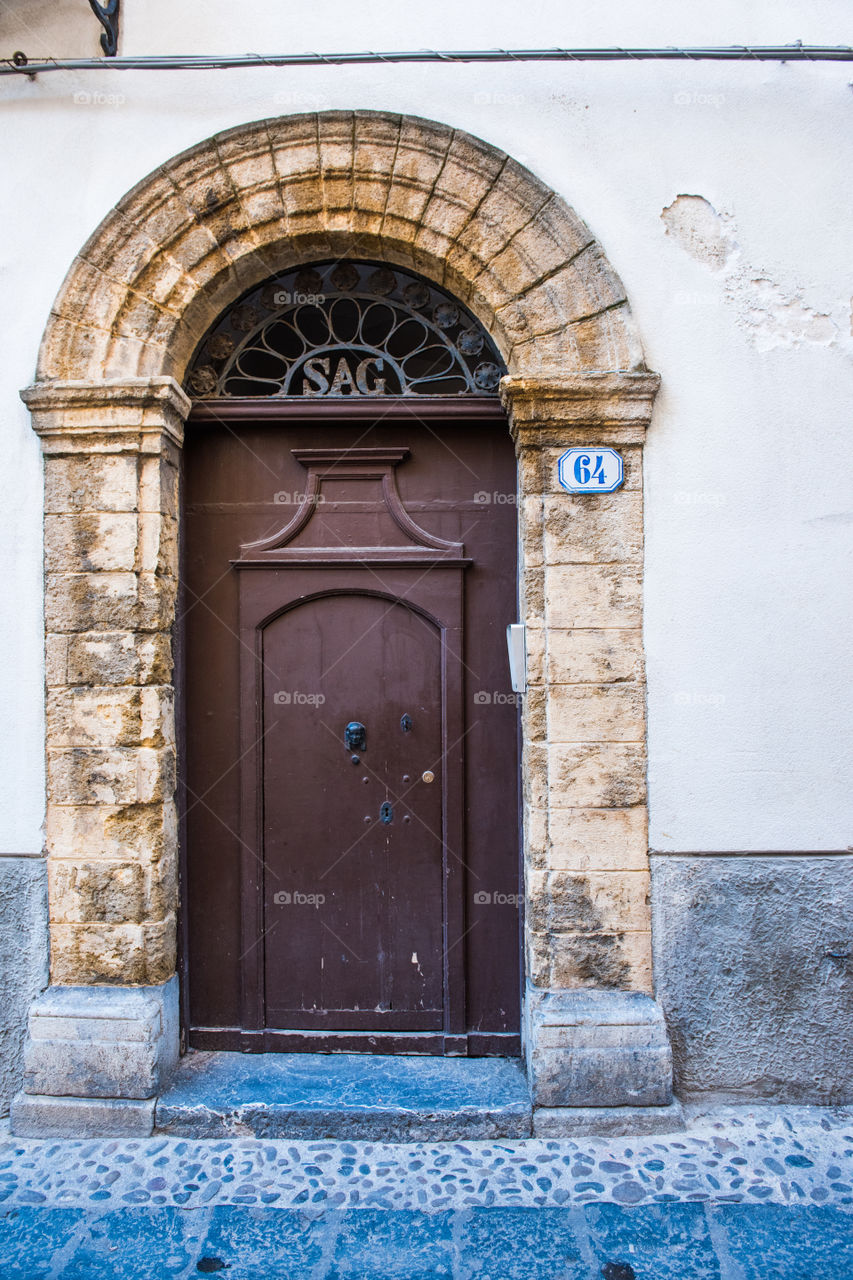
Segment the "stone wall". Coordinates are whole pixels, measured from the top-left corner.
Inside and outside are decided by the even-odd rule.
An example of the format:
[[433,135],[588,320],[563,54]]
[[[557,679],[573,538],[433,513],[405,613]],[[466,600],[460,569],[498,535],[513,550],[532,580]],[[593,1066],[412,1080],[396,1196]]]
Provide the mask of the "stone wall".
[[48,981],[48,940],[46,922],[46,871],[43,857],[0,856],[0,1007],[3,1011],[0,1026],[0,1116],[7,1113],[11,1099],[20,1087],[23,1070],[23,1050],[27,1013],[30,1003]]
[[656,992],[669,1026],[677,1091],[684,1097],[840,1104],[853,1102],[853,856],[653,856],[653,926]]

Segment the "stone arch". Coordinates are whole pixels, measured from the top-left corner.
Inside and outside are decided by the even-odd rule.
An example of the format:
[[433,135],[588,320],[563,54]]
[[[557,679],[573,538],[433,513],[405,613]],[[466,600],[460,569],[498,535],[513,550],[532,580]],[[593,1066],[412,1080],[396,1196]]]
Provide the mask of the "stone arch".
[[[412,268],[460,298],[490,331],[510,371],[500,385],[519,459],[519,617],[527,625],[527,690],[522,709],[525,936],[524,1039],[533,1108],[544,1108],[543,1132],[561,1133],[560,1107],[665,1105],[671,1097],[671,1060],[662,1014],[652,999],[642,629],[642,449],[659,378],[646,370],[623,288],[591,233],[562,199],[506,154],[445,124],[381,112],[328,112],[255,122],[217,135],[157,168],[116,205],[76,258],[58,295],[42,341],[36,384],[22,391],[45,455],[45,566],[47,821],[52,986],[31,1007],[25,1088],[12,1111],[17,1133],[151,1132],[155,1100],[178,1057],[176,922],[178,891],[172,632],[176,616],[180,447],[191,402],[179,386],[198,342],[221,313],[250,288],[290,266],[344,255]],[[625,484],[614,494],[569,499],[557,478],[557,459],[570,446],[617,448],[623,457]]]
[[38,381],[170,376],[180,381],[197,339],[231,301],[264,278],[299,262],[332,256],[374,257],[421,271],[464,301],[491,332],[514,376],[643,369],[642,354],[622,285],[592,234],[564,200],[506,154],[468,134],[439,123],[402,115],[355,111],[298,115],[249,123],[212,137],[160,166],[117,203],[74,261],[55,303],[39,354]]

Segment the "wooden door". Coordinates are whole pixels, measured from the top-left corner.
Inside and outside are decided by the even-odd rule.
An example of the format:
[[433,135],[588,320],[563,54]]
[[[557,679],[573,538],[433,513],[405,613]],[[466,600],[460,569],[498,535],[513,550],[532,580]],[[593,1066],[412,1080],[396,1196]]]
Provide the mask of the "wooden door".
[[365,423],[347,406],[332,414],[243,411],[254,415],[224,424],[202,417],[189,429],[185,460],[184,650],[186,822],[184,965],[190,1043],[203,1047],[463,1053],[518,1053],[519,979],[517,712],[509,687],[503,631],[515,617],[515,462],[504,422],[492,406],[478,405],[469,418],[425,420],[404,409]]
[[266,1023],[274,1027],[438,1031],[444,1027],[442,821],[442,639],[439,625],[422,614],[378,594],[321,594],[278,616],[263,632],[263,792],[265,987]]

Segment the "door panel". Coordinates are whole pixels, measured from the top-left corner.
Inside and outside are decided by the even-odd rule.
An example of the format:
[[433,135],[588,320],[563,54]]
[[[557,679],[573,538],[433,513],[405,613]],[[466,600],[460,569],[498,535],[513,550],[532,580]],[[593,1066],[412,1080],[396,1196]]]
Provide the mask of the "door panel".
[[[189,992],[189,1042],[200,1047],[312,1048],[324,1034],[329,1048],[475,1053],[518,1052],[520,951],[517,751],[518,713],[510,692],[504,632],[516,615],[515,459],[505,420],[497,407],[492,421],[384,411],[381,420],[323,416],[289,417],[284,405],[279,419],[189,422],[184,459],[182,692],[185,723],[184,983]],[[294,516],[306,490],[306,452],[319,447],[396,449],[404,458],[395,469],[400,500],[407,515],[439,545],[464,544],[465,564],[364,564],[358,560],[363,533],[341,536],[354,550],[351,563],[238,567],[244,546],[269,540]],[[391,824],[379,823],[377,799],[430,768],[436,781],[400,791]],[[349,521],[410,543],[390,522],[342,498]],[[325,541],[334,503],[300,536],[310,556]],[[346,752],[342,732],[350,719],[366,724],[367,751]],[[325,904],[274,902],[274,894],[325,894]],[[321,693],[326,702],[293,701],[293,693]],[[403,736],[398,721],[410,714],[414,730]],[[330,871],[327,866],[354,841],[353,849]],[[347,647],[346,634],[365,640]]]
[[[337,595],[317,598],[282,614],[264,628],[262,653],[264,698],[263,828],[266,1024],[279,1028],[398,1029],[438,1030],[443,1027],[442,907],[441,638],[435,625],[405,606],[375,596]],[[365,748],[346,750],[345,726],[359,721],[366,729]],[[430,770],[436,777],[431,784],[420,780]],[[412,722],[406,733],[400,725],[403,715]]]

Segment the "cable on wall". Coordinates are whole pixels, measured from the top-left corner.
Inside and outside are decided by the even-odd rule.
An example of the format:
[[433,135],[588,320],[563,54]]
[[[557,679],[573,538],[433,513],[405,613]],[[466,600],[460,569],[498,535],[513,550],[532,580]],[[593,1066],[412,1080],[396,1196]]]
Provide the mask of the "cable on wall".
[[502,49],[455,51],[423,50],[379,52],[303,53],[272,55],[249,54],[230,56],[192,55],[57,59],[32,62],[20,51],[0,61],[0,75],[36,75],[52,71],[115,70],[207,70],[258,67],[331,66],[414,63],[585,62],[669,60],[853,62],[853,46],[804,45],[799,41],[789,45],[745,45],[649,48],[609,48],[521,50]]

